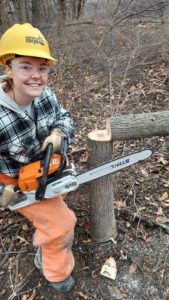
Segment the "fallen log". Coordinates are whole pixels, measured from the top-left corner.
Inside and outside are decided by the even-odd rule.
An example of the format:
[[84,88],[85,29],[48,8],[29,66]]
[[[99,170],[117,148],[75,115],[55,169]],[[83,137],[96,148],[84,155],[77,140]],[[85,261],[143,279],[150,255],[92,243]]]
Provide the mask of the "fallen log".
[[107,120],[106,129],[112,141],[117,141],[134,140],[136,139],[149,137],[156,136],[165,136],[169,135],[169,111],[160,111],[158,112],[146,113],[136,114],[132,114],[116,116],[109,117],[111,118]]

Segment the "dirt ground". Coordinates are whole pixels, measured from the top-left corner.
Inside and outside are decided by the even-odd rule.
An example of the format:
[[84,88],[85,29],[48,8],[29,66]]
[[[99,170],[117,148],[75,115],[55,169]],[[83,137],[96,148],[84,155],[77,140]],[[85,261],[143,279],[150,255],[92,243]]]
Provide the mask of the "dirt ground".
[[[69,293],[65,295],[56,294],[53,289],[34,266],[33,262],[35,250],[32,245],[32,237],[34,229],[30,223],[16,212],[11,212],[7,209],[1,209],[0,220],[1,241],[0,246],[0,299],[5,300],[38,300],[42,299],[49,300],[126,300],[165,300],[169,299],[169,266],[168,262],[169,252],[169,145],[166,137],[154,137],[132,141],[114,143],[113,158],[147,148],[153,149],[153,156],[143,162],[116,173],[112,177],[112,185],[115,201],[115,213],[117,224],[117,236],[114,242],[110,240],[104,243],[96,243],[91,239],[89,227],[90,219],[90,204],[88,198],[88,184],[84,185],[68,195],[67,202],[68,206],[74,210],[78,220],[75,230],[73,249],[76,263],[73,275],[76,281],[75,288]],[[133,71],[132,67],[123,80],[117,76],[110,85],[106,62],[101,64],[93,57],[94,51],[86,47],[82,54],[77,48],[76,57],[69,53],[60,59],[57,69],[53,69],[51,76],[51,83],[63,105],[69,109],[76,122],[76,141],[74,146],[69,148],[69,155],[74,161],[79,171],[86,169],[88,156],[86,142],[87,133],[95,128],[104,128],[106,119],[113,113],[124,114],[159,111],[169,109],[167,66],[158,52],[151,54],[149,64],[137,65]],[[117,266],[117,276],[115,280],[110,279],[100,274],[101,269],[106,260],[112,256]],[[71,46],[75,48],[80,38],[87,47],[86,36],[76,36]]]

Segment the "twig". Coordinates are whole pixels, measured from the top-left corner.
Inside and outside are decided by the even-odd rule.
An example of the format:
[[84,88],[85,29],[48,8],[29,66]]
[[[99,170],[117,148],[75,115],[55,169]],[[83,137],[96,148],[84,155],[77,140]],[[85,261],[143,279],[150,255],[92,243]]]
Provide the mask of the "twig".
[[6,253],[6,254],[0,263],[0,269],[1,269],[8,259],[10,255],[14,245],[15,240],[16,240],[19,233],[21,229],[22,225],[21,223],[20,226],[19,226],[17,231],[16,232],[16,233],[11,242]]
[[[27,253],[27,250],[23,250],[19,251],[12,251],[10,252],[8,251],[9,254],[14,254]],[[6,252],[2,252],[1,251],[0,256],[2,255],[6,255]],[[32,255],[34,255],[33,253]]]
[[20,218],[22,219],[16,220],[10,223],[5,225],[1,228],[0,227],[0,232],[5,230],[9,227],[15,224],[19,224],[18,223],[23,221],[23,218]]
[[35,267],[33,267],[28,273],[26,277],[26,279],[25,277],[15,289],[12,283],[12,288],[13,292],[12,293],[9,297],[8,300],[13,300],[15,296],[17,296],[19,291],[27,284],[29,276],[35,271]]
[[130,209],[125,208],[121,208],[120,211],[118,208],[118,213],[128,220],[130,220],[138,222],[142,222],[148,226],[151,227],[158,227],[162,228],[165,232],[169,234],[169,226],[155,222],[155,221],[145,218],[147,217],[142,216],[138,213],[134,213],[129,210]]
[[164,260],[162,273],[161,274],[162,280],[160,281],[163,281],[165,268],[166,264],[168,260],[169,252],[169,248],[166,256]]
[[82,147],[80,148],[72,150],[70,153],[67,154],[70,155],[74,154],[85,151],[88,149],[86,147]]
[[[124,76],[122,81],[121,84],[120,92],[119,92],[117,104],[116,106],[118,110],[118,112],[121,112],[122,108],[123,104],[124,106],[124,100],[120,106],[120,110],[119,107],[120,100],[121,98],[122,90],[124,87],[125,82],[128,72],[129,68],[131,64],[131,62],[134,56],[140,47],[140,28],[137,35],[137,44],[135,48],[133,50],[129,58],[129,61],[128,61]],[[117,110],[116,111],[117,113]]]
[[[97,51],[98,51],[102,44],[104,40],[105,36],[111,32],[113,28],[125,20],[132,17],[140,14],[147,11],[154,11],[154,10],[156,11],[169,5],[169,1],[165,1],[167,2],[163,2],[157,3],[155,4],[145,8],[141,10],[136,12],[130,13],[126,16],[122,17],[121,19],[116,21],[109,29],[104,35],[102,39],[100,40]],[[159,8],[158,9],[158,5],[161,5],[162,4],[164,5]],[[157,5],[157,8],[153,10],[150,8],[156,7]]]

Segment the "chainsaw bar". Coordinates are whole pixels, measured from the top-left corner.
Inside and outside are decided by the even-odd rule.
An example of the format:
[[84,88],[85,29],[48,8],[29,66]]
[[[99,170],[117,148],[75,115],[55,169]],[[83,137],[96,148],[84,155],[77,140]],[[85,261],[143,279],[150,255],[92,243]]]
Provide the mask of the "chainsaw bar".
[[120,170],[125,168],[136,163],[145,159],[151,156],[152,152],[152,151],[146,149],[117,159],[110,161],[99,166],[95,167],[80,174],[77,174],[73,171],[71,175],[64,176],[64,172],[61,178],[53,178],[51,181],[47,182],[47,185],[45,193],[45,198],[49,198],[76,190],[79,186],[80,185],[100,178]]
[[152,155],[152,151],[150,149],[146,149],[141,151],[140,151],[114,160],[107,163],[105,163],[92,169],[78,175],[76,177],[79,184],[79,185],[93,180],[97,179],[115,172],[118,171],[145,159],[151,156]]

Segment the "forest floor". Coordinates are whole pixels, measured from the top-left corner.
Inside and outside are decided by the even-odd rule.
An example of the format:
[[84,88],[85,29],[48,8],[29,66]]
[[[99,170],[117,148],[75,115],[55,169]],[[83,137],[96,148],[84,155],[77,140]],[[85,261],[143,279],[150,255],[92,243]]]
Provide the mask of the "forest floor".
[[[67,204],[75,213],[77,217],[77,223],[73,248],[76,263],[73,275],[76,281],[75,288],[66,295],[57,294],[34,266],[33,260],[36,250],[32,245],[32,237],[34,229],[30,223],[16,212],[11,212],[7,209],[2,209],[0,217],[1,247],[0,260],[0,299],[5,300],[38,300],[42,299],[49,300],[126,300],[165,300],[169,299],[169,174],[169,147],[166,137],[153,137],[144,139],[114,143],[113,157],[117,157],[147,148],[152,149],[153,155],[143,162],[132,166],[119,172],[112,176],[112,185],[115,201],[115,213],[117,224],[117,236],[114,242],[111,240],[104,243],[96,243],[91,239],[89,227],[90,219],[90,204],[88,198],[88,184],[84,185],[74,192],[70,193],[67,198]],[[80,171],[87,168],[87,160],[88,156],[86,142],[87,133],[96,128],[105,128],[105,119],[114,113],[122,114],[169,110],[169,90],[166,64],[158,53],[150,57],[150,64],[140,65],[126,75],[122,83],[122,79],[118,76],[110,82],[109,73],[105,76],[107,66],[99,63],[87,48],[81,55],[81,61],[78,56],[81,50],[75,49],[79,38],[77,34],[74,49],[76,56],[71,55],[60,58],[57,70],[53,69],[51,76],[51,83],[63,105],[69,109],[76,122],[76,144],[69,149],[69,154]],[[115,281],[100,274],[101,268],[109,257],[114,257],[117,267],[117,275]]]

